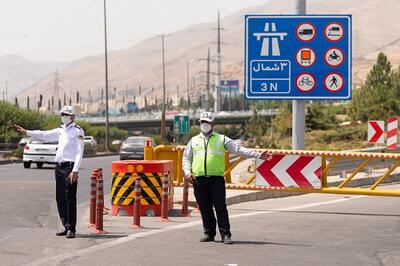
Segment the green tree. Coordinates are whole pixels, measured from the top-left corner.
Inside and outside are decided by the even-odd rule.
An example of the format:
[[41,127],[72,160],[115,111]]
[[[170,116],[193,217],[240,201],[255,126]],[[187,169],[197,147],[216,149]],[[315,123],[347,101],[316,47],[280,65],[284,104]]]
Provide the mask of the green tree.
[[400,98],[399,100],[400,93],[400,89],[397,84],[396,73],[392,71],[390,63],[387,57],[382,52],[378,56],[377,61],[368,75],[367,79],[363,85],[353,93],[353,100],[350,109],[350,115],[353,121],[359,120],[364,121],[377,119],[381,120],[385,120],[390,116],[399,114],[400,108]]
[[334,113],[329,110],[326,106],[320,102],[315,102],[311,104],[310,103],[307,107],[306,120],[306,127],[308,131],[315,130],[325,130],[333,128],[337,122]]

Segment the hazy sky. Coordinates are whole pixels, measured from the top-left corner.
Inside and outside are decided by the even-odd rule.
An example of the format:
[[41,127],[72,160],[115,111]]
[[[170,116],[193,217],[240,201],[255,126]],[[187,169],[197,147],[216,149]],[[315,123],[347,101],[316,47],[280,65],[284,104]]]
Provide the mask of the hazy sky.
[[[68,61],[89,55],[95,55],[104,52],[103,0],[0,0],[0,55],[11,54],[17,54],[34,61]],[[144,39],[160,33],[166,33],[178,30],[194,24],[208,22],[216,20],[217,9],[221,9],[221,16],[223,17],[243,8],[264,3],[268,0],[107,0],[108,38],[109,50],[127,48]]]

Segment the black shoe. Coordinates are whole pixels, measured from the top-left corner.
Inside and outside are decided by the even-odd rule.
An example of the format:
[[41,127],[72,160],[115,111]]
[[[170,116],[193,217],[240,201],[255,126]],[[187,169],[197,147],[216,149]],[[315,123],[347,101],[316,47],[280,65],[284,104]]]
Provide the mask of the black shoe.
[[75,232],[69,231],[68,232],[66,235],[66,238],[75,238]]
[[214,236],[209,235],[205,234],[200,240],[200,242],[213,242],[214,240]]
[[66,236],[68,231],[66,228],[64,231],[57,232],[56,235],[57,236]]
[[233,244],[233,242],[230,236],[226,235],[224,236],[222,236],[222,238],[221,242],[225,244]]

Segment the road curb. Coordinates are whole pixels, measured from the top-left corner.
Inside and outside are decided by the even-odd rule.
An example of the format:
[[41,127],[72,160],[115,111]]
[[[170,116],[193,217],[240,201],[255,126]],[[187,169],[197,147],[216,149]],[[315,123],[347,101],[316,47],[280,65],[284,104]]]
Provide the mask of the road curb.
[[[99,157],[114,156],[119,154],[117,153],[106,153],[108,154],[103,154],[87,155],[83,156],[83,158],[92,158]],[[23,162],[22,159],[17,159],[13,160],[0,160],[0,165],[3,165],[17,163],[21,163]]]
[[0,165],[3,165],[17,163],[21,163],[22,161],[21,159],[18,159],[14,160],[0,160]]
[[86,155],[82,157],[84,158],[90,158],[101,157],[114,156],[120,154],[118,153],[108,153],[104,154],[98,154]]

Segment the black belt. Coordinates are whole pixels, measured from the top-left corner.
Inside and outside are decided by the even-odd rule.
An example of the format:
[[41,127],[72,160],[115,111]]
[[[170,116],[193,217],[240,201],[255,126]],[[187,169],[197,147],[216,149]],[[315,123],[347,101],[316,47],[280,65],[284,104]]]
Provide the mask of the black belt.
[[223,179],[223,176],[212,176],[209,175],[205,176],[198,176],[194,178],[218,178],[222,177]]
[[71,162],[68,161],[59,163],[57,162],[56,164],[59,166],[64,167],[69,166],[73,166],[74,164],[74,162]]

